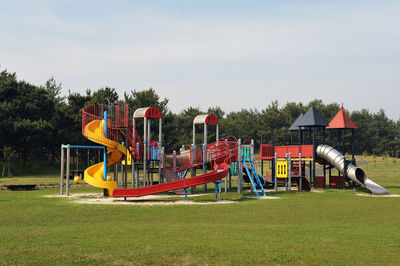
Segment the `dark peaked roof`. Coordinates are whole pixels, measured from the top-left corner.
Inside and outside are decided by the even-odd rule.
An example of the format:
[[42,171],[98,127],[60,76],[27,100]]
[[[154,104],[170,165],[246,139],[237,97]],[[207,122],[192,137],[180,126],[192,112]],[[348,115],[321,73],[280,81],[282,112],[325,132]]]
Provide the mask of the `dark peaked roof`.
[[343,109],[343,104],[342,106],[338,112],[330,122],[328,127],[325,128],[329,129],[356,129],[358,128],[356,125],[346,113]]
[[300,121],[297,122],[295,126],[302,127],[325,127],[328,125],[324,120],[313,106],[311,106],[305,114],[301,117]]
[[289,128],[290,132],[291,131],[299,130],[300,129],[299,126],[297,126],[298,121],[300,121],[304,114],[305,113],[301,113],[296,119],[293,123]]

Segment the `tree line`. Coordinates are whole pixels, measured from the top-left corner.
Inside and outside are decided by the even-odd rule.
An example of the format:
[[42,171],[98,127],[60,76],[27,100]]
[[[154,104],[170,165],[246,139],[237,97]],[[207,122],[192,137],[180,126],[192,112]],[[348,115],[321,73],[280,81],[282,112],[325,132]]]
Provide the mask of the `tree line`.
[[[340,108],[338,103],[325,104],[320,99],[313,100],[306,104],[298,102],[289,102],[282,106],[276,101],[269,102],[263,110],[251,109],[242,109],[238,111],[226,113],[218,106],[213,106],[204,111],[197,107],[190,107],[178,113],[173,113],[168,107],[168,98],[161,99],[153,88],[141,91],[127,90],[121,99],[114,88],[106,87],[95,90],[87,89],[84,93],[68,92],[67,96],[61,97],[62,87],[54,78],[50,78],[44,85],[35,85],[23,80],[18,80],[17,74],[2,70],[0,76],[0,160],[12,166],[17,161],[26,162],[30,160],[59,160],[60,145],[64,143],[89,145],[93,144],[81,135],[81,110],[84,106],[94,103],[105,104],[110,103],[117,104],[119,100],[123,100],[128,104],[131,114],[139,107],[155,106],[163,113],[163,144],[168,152],[179,149],[180,145],[192,143],[192,121],[195,116],[204,113],[213,113],[219,118],[220,126],[220,136],[232,135],[242,139],[254,139],[257,143],[269,143],[273,134],[277,144],[289,144],[291,137],[288,128],[300,114],[306,112],[310,106],[314,106],[325,120],[329,122]],[[400,121],[395,121],[387,117],[383,109],[375,113],[371,113],[367,108],[348,113],[359,128],[356,132],[355,139],[355,152],[359,154],[364,153],[382,155],[398,156],[400,129]],[[215,129],[209,128],[209,141],[215,140]],[[199,133],[196,143],[202,143],[202,137]]]

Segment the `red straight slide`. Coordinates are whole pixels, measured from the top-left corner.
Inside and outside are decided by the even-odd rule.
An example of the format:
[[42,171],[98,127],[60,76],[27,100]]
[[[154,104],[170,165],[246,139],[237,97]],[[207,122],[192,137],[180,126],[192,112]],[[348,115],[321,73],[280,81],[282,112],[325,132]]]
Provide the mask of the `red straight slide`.
[[223,178],[227,175],[229,170],[229,165],[224,162],[217,166],[214,170],[208,173],[201,175],[185,179],[168,182],[139,188],[114,189],[112,196],[115,197],[138,197],[170,191],[199,185],[219,180]]

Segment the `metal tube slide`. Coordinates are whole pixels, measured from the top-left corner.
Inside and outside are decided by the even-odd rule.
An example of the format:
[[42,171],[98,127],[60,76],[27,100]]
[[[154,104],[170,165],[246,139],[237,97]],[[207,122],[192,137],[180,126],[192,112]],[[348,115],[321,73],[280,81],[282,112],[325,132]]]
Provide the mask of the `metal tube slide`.
[[[353,181],[365,187],[373,193],[371,194],[389,194],[388,190],[382,187],[371,180],[362,169],[356,166],[349,164],[347,168],[347,177]],[[344,166],[345,158],[340,152],[336,150],[332,147],[328,145],[318,145],[316,152],[317,156],[318,156],[326,161],[331,165],[335,167],[342,173],[344,173]]]

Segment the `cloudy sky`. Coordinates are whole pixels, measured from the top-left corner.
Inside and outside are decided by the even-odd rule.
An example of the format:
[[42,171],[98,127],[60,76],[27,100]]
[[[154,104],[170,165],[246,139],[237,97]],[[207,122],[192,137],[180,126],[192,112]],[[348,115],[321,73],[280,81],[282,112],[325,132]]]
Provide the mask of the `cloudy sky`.
[[83,92],[88,88],[95,89],[106,86],[115,87],[121,96],[124,91],[133,89],[140,90],[153,87],[161,97],[167,97],[170,101],[169,107],[176,113],[190,106],[197,106],[203,109],[217,104],[227,111],[237,111],[243,108],[263,109],[274,99],[283,104],[289,101],[304,102],[317,98],[327,103],[333,102],[342,103],[350,110],[366,108],[373,112],[383,108],[390,117],[397,120],[400,116],[400,1],[223,1],[167,1],[81,1],[1,1],[0,16],[0,68],[17,73],[19,78],[40,85],[52,76],[62,84],[64,91]]

